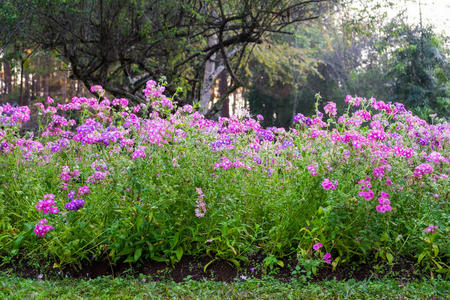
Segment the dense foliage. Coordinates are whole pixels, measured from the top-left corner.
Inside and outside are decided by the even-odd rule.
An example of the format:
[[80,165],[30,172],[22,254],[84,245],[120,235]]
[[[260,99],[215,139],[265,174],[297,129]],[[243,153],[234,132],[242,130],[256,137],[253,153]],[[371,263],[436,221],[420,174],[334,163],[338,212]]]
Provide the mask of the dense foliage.
[[[27,107],[0,106],[0,152],[0,254],[5,262],[17,256],[30,260],[51,259],[58,266],[108,258],[112,262],[137,262],[143,259],[175,263],[184,255],[205,256],[225,259],[239,267],[255,254],[264,254],[267,267],[282,266],[281,257],[296,254],[301,265],[313,271],[322,265],[331,264],[335,269],[339,264],[378,263],[394,264],[402,257],[414,258],[426,270],[447,272],[448,250],[448,186],[450,125],[446,123],[429,124],[405,109],[402,104],[347,96],[348,109],[338,117],[335,103],[330,102],[313,116],[295,115],[295,129],[261,128],[261,116],[221,118],[217,122],[206,119],[189,105],[180,107],[164,94],[164,86],[149,80],[143,93],[148,102],[133,107],[125,98],[108,100],[100,86],[90,88],[99,98],[74,97],[71,103],[52,105],[53,99]],[[35,112],[38,129],[34,133],[21,130],[23,124],[30,121],[30,111]]]

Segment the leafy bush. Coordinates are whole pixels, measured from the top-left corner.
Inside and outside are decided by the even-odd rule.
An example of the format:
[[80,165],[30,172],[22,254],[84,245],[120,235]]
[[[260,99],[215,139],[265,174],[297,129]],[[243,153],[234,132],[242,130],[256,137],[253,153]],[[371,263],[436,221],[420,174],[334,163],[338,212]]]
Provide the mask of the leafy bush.
[[207,120],[188,105],[179,108],[165,95],[163,86],[149,80],[145,91],[148,102],[131,107],[126,99],[107,100],[100,86],[91,87],[97,98],[73,98],[72,103],[52,105],[52,99],[35,105],[40,130],[34,133],[20,130],[22,124],[29,121],[31,112],[29,107],[1,106],[0,169],[0,252],[5,262],[20,254],[31,260],[49,259],[59,266],[106,258],[112,261],[138,262],[143,259],[175,263],[184,255],[204,256],[226,259],[238,267],[256,253],[264,253],[267,267],[282,266],[281,258],[296,253],[300,263],[314,272],[318,266],[330,263],[334,269],[341,263],[394,263],[401,257],[415,257],[425,270],[447,271],[448,249],[448,221],[449,123],[429,124],[405,110],[402,105],[347,96],[347,112],[337,118],[336,104],[328,103],[324,108],[326,116],[318,110],[313,117],[295,116],[296,127],[287,131],[281,128],[261,128],[259,115],[256,119],[249,116],[222,118],[217,121]]

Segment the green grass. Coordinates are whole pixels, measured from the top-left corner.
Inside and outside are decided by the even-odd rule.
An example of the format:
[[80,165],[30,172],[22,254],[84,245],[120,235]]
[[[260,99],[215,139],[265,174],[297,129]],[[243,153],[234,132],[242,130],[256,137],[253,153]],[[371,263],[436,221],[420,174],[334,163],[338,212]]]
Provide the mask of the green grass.
[[311,283],[297,281],[288,283],[281,282],[272,278],[240,280],[232,283],[205,281],[200,282],[189,280],[182,283],[168,282],[143,282],[139,279],[133,278],[117,278],[101,277],[89,280],[74,279],[54,280],[25,279],[12,275],[0,274],[0,299],[52,299],[56,298],[65,299],[77,299],[88,298],[109,299],[114,298],[125,299],[140,298],[163,299],[174,298],[193,299],[293,299],[422,299],[446,299],[449,293],[450,285],[448,281],[434,279],[423,281],[416,281],[407,283],[390,279],[384,279],[377,281],[328,281]]

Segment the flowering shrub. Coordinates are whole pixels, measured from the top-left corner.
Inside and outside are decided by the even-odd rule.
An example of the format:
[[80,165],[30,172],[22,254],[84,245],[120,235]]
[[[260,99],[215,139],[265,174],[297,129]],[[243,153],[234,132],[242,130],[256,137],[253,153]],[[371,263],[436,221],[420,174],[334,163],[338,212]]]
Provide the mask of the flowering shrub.
[[[335,103],[330,102],[313,116],[307,117],[299,114],[294,117],[295,128],[261,128],[261,117],[220,118],[216,121],[206,119],[191,106],[177,107],[175,102],[164,94],[164,87],[150,80],[143,92],[148,101],[132,107],[127,99],[107,99],[100,85],[90,89],[98,98],[73,98],[71,103],[53,105],[53,100],[27,107],[0,106],[0,251],[5,260],[23,251],[55,259],[56,265],[74,264],[108,255],[112,261],[136,262],[142,258],[175,263],[185,254],[225,258],[237,265],[247,261],[250,255],[262,252],[271,262],[296,251],[300,262],[311,265],[331,264],[333,269],[342,263],[379,262],[394,264],[399,257],[415,257],[424,268],[445,272],[448,259],[448,188],[450,127],[449,123],[429,124],[409,112],[400,104],[349,96],[344,100],[349,105],[347,113],[338,116]],[[40,125],[37,132],[24,132],[21,125],[30,120],[31,110],[35,111]]]

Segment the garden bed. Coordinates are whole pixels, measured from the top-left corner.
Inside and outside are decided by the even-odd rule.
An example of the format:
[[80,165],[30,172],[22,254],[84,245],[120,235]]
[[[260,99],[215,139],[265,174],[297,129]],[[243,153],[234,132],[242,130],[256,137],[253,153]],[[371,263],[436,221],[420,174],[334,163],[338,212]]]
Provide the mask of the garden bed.
[[[413,279],[417,267],[420,274],[448,276],[449,173],[450,125],[442,120],[435,120],[430,124],[409,112],[400,104],[348,96],[346,112],[338,117],[336,103],[328,102],[320,112],[318,98],[316,115],[308,117],[299,114],[294,117],[295,128],[261,128],[260,116],[252,117],[247,113],[236,117],[207,120],[190,105],[177,108],[174,100],[163,95],[164,87],[150,80],[144,92],[148,103],[132,105],[127,99],[106,99],[100,86],[91,88],[98,98],[73,98],[71,103],[53,105],[53,99],[28,107],[1,106],[0,149],[0,264],[5,265],[21,261],[30,266],[49,265],[44,274],[51,273],[48,268],[80,277],[121,273],[134,265],[134,273],[168,273],[169,278],[179,281],[189,275],[200,281],[210,269],[221,280],[231,280],[237,276],[261,276],[270,274],[286,280],[292,277],[362,279],[396,268],[399,277],[405,270]],[[22,125],[29,121],[31,110],[35,110],[38,131],[27,133]],[[32,273],[40,268],[24,268]]]

